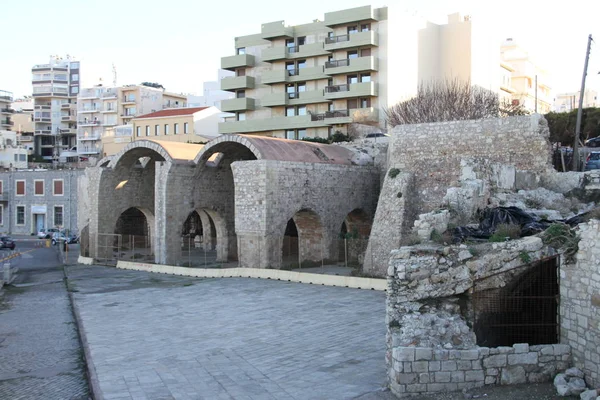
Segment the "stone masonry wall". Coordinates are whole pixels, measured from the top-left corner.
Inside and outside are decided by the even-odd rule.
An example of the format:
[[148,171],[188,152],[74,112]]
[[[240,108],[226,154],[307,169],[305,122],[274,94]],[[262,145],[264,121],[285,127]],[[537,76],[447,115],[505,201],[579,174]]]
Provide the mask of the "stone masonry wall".
[[[238,246],[240,257],[240,267],[277,267],[281,265],[282,242],[287,222],[302,210],[309,210],[317,216],[323,230],[322,240],[318,244],[313,240],[306,241],[306,245],[312,246],[319,256],[329,258],[334,250],[332,240],[339,235],[342,224],[350,212],[356,209],[361,209],[372,218],[379,189],[379,171],[373,167],[350,166],[331,164],[318,164],[264,160],[234,162],[232,167],[235,184],[235,226],[238,237]],[[308,225],[314,225],[314,217],[306,219],[306,214],[303,219]],[[305,259],[312,260],[311,255],[304,254]]]
[[560,308],[562,342],[571,345],[574,365],[584,372],[586,381],[590,387],[600,387],[600,234],[600,221],[591,219],[588,223],[579,225],[580,237],[579,247],[576,264],[566,264],[561,268],[560,291],[561,295]]
[[461,159],[468,157],[476,157],[499,163],[513,165],[520,170],[528,170],[542,173],[551,167],[551,148],[548,140],[549,134],[547,123],[541,115],[517,117],[396,126],[391,132],[391,141],[388,152],[388,167],[396,166],[403,172],[415,173],[416,191],[420,194],[419,213],[429,212],[440,205],[447,189],[452,186],[457,186],[461,173]]
[[494,348],[480,347],[464,350],[453,350],[398,346],[393,349],[389,371],[390,390],[399,397],[408,397],[424,393],[443,393],[495,384],[502,385],[549,382],[557,372],[568,369],[570,361],[570,346],[563,344],[555,344],[530,346],[526,344],[516,344],[511,347],[500,347]]

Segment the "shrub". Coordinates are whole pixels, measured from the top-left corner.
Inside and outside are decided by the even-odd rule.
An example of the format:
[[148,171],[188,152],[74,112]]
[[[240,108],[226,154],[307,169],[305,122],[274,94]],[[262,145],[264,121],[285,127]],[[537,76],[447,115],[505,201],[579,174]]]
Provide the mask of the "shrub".
[[390,169],[388,174],[390,178],[395,178],[398,174],[399,176],[400,170],[397,168],[393,168],[391,169]]
[[493,235],[489,239],[490,242],[503,242],[507,240],[507,238],[510,240],[519,238],[521,235],[521,229],[519,225],[515,224],[499,224],[496,229]]
[[349,137],[349,136],[342,133],[342,132],[336,131],[331,137],[330,143],[345,142],[349,142],[353,140]]
[[303,141],[319,143],[328,144],[331,142],[328,139],[316,137],[305,137],[301,140]]

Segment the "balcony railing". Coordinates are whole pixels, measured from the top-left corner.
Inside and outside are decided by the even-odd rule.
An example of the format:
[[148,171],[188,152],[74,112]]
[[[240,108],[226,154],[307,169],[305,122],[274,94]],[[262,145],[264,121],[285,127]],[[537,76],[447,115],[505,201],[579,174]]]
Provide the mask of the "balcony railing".
[[129,103],[136,102],[136,101],[135,97],[127,97],[123,98],[122,102],[125,103]]
[[7,120],[0,120],[0,125],[6,125],[13,126],[14,124],[14,122],[9,119],[5,119]]
[[331,44],[341,42],[349,41],[350,39],[349,34],[343,34],[345,35],[340,35],[326,38],[325,41],[326,44]]
[[350,59],[343,59],[339,60],[335,60],[329,61],[325,63],[325,68],[332,68],[341,67],[345,67],[350,65]]
[[79,121],[78,124],[81,125],[101,125],[101,121],[87,121],[83,120],[85,121]]
[[49,105],[35,105],[34,109],[39,110],[49,110],[51,109],[51,105],[47,104]]
[[0,108],[0,112],[5,113],[14,113],[14,110],[10,108],[2,108],[1,110]]
[[320,114],[311,114],[311,121],[324,121],[325,119],[336,118],[348,117],[349,115],[349,110],[337,110],[333,111],[328,111],[324,113]]
[[341,84],[343,85],[338,85],[326,86],[325,88],[325,92],[328,93],[333,93],[349,91],[350,89],[350,85],[348,84]]

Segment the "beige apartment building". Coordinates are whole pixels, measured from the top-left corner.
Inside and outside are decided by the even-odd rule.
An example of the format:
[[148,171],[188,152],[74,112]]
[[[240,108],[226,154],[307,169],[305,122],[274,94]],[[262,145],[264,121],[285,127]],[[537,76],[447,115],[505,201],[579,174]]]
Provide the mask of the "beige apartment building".
[[80,157],[103,157],[102,138],[108,129],[117,126],[130,124],[133,118],[139,115],[170,108],[179,108],[186,107],[187,103],[186,96],[167,92],[161,89],[139,85],[129,85],[118,87],[108,87],[98,86],[91,88],[82,89],[77,99],[77,117],[78,121],[77,140],[77,152]]
[[[400,100],[416,88],[416,66],[404,63],[405,44],[416,43],[416,30],[415,19],[399,14],[394,18],[394,24],[390,24],[392,10],[387,7],[379,8],[366,6],[324,14],[324,20],[296,26],[286,26],[283,21],[262,24],[260,33],[235,38],[236,55],[221,58],[221,68],[235,72],[235,76],[221,79],[221,89],[235,93],[235,98],[221,101],[222,111],[234,114],[219,125],[219,133],[257,134],[290,139],[301,139],[305,137],[327,137],[338,131],[346,133],[350,123],[357,122],[385,127],[383,108]],[[389,39],[401,36],[405,37],[393,51],[389,51]]]
[[185,143],[205,143],[219,136],[218,130],[218,126],[220,119],[221,111],[215,107],[193,107],[195,108],[172,109],[168,109],[144,115],[134,118],[132,122],[134,135],[132,139],[137,140],[152,139]]
[[[579,107],[580,95],[580,90],[575,92],[563,93],[557,94],[554,100],[554,112],[568,112],[576,109]],[[583,108],[598,107],[600,106],[600,102],[598,96],[598,92],[594,90],[586,89],[584,93],[583,100]]]

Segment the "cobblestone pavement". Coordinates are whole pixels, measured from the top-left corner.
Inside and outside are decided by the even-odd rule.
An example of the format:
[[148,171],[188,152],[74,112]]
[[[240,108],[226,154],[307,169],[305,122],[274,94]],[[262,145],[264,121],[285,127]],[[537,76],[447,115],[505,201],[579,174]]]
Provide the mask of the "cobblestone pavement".
[[393,397],[382,389],[385,385],[385,293],[266,280],[234,278],[224,279],[203,279],[162,275],[94,266],[68,267],[69,281],[83,325],[100,390],[105,399],[352,399],[387,399]]
[[5,287],[3,294],[0,298],[0,399],[88,399],[88,390],[85,375],[85,367],[82,362],[78,337],[65,284],[63,280],[64,276],[54,249],[36,249],[10,261],[19,265],[20,271],[15,283],[21,287]]

